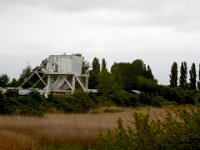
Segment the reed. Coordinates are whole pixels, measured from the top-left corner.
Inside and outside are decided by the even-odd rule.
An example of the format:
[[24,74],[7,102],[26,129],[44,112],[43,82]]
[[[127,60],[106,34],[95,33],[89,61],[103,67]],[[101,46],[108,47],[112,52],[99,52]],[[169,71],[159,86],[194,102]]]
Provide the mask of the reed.
[[[114,128],[117,126],[116,121],[118,118],[122,118],[127,126],[129,125],[129,121],[127,121],[132,119],[132,114],[135,112],[143,113],[144,114],[148,113],[152,118],[161,116],[165,114],[168,109],[148,107],[138,109],[128,108],[115,108],[121,111],[116,111],[115,113],[103,112],[107,108],[95,110],[95,114],[91,112],[86,114],[47,114],[43,117],[39,118],[37,117],[15,116],[0,116],[0,150],[6,149],[7,150],[15,149],[19,149],[23,150],[28,149],[30,150],[35,148],[35,145],[49,145],[53,144],[60,145],[58,144],[77,145],[82,145],[89,146],[96,145],[98,138],[98,134],[100,130],[103,134],[108,129]],[[109,108],[110,109],[116,109],[114,108]]]

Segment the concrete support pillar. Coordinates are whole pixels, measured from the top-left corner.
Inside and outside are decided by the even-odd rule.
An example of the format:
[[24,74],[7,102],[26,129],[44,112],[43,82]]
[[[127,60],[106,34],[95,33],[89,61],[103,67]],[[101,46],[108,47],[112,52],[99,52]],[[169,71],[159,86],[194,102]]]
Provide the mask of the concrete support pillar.
[[72,77],[72,87],[71,94],[73,94],[75,90],[75,85],[76,81],[75,76],[74,74]]

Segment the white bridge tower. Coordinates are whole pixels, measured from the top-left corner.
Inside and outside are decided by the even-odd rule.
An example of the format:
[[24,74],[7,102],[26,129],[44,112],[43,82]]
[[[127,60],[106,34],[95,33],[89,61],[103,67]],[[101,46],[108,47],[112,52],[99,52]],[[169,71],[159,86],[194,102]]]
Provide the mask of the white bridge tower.
[[45,59],[40,66],[36,68],[32,75],[27,78],[19,87],[19,91],[21,89],[22,91],[24,85],[34,76],[38,76],[38,79],[28,90],[34,89],[40,81],[41,82],[42,82],[44,86],[42,89],[38,89],[39,92],[44,94],[47,95],[51,92],[58,94],[73,93],[74,93],[77,84],[79,86],[84,90],[82,91],[88,92],[88,73],[84,74],[82,74],[82,67],[84,59],[82,56],[71,55],[67,55],[65,54],[63,55],[50,55],[49,58]]

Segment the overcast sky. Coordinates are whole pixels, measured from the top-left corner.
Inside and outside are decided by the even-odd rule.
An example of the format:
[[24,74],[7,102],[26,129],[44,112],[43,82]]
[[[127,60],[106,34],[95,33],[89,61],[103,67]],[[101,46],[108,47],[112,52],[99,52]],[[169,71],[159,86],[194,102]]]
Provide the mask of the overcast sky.
[[187,61],[189,69],[192,62],[196,62],[197,67],[200,62],[200,0],[0,0],[0,74],[7,73],[11,78],[15,77],[18,78],[23,68],[29,64],[33,67],[40,64],[42,60],[52,54],[65,54],[82,53],[86,60],[91,62],[95,56],[100,59],[105,58],[109,67],[115,62],[131,62],[136,59],[142,59],[144,63],[150,65],[154,75],[160,84],[169,84],[169,79],[170,69],[173,62],[177,61],[179,65],[183,61]]

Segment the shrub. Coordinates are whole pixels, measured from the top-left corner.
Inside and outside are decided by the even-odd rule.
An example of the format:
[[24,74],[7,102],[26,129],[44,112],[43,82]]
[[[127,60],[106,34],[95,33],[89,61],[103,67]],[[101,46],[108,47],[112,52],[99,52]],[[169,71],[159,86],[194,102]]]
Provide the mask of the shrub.
[[114,100],[112,100],[108,97],[104,96],[99,96],[96,98],[98,103],[97,102],[98,106],[111,106],[116,104],[112,101]]
[[196,93],[195,94],[194,98],[195,102],[195,103],[199,103],[200,101],[200,92],[199,91]]
[[139,103],[149,105],[151,104],[151,98],[148,94],[142,93],[139,95]]
[[51,101],[52,105],[57,109],[63,112],[87,112],[90,108],[94,106],[94,102],[91,99],[88,94],[82,91],[76,91],[73,95],[65,96],[54,96],[47,100]]
[[200,127],[199,129],[200,123],[200,108],[191,107],[190,109],[178,109],[172,113],[168,113],[164,119],[160,120],[158,119],[154,120],[150,120],[149,116],[136,113],[133,116],[132,126],[128,127],[124,127],[121,119],[118,120],[118,127],[113,130],[108,130],[106,135],[104,137],[101,133],[99,136],[99,142],[97,146],[96,145],[96,150],[101,150],[103,149],[108,150],[112,149],[125,150],[131,150],[135,149],[140,150],[152,150],[152,149],[156,150],[160,149],[165,150],[180,150],[184,149],[191,150],[196,150],[200,149]]
[[16,112],[18,103],[16,100],[17,99],[9,98],[3,98],[2,100],[1,98],[0,107],[0,113],[3,114],[14,114]]
[[73,105],[77,107],[74,107],[74,111],[77,112],[85,112],[89,111],[90,108],[94,106],[94,104],[92,100],[91,99],[88,94],[82,91],[74,91],[76,92],[72,95],[71,100],[72,104],[75,104]]
[[172,105],[177,105],[177,103],[173,101],[168,101],[161,96],[153,96],[155,97],[151,97],[151,106],[158,107],[160,107]]
[[162,106],[166,100],[162,97],[156,96],[158,97],[152,97],[151,100],[151,105],[157,107],[162,107]]
[[17,99],[18,103],[19,102],[18,106],[19,110],[19,114],[27,115],[32,116],[42,116],[46,110],[46,105],[45,107],[46,103],[45,98],[38,93],[39,92],[33,91],[32,91],[29,96],[19,97]]
[[193,90],[189,90],[185,91],[185,95],[184,93],[185,98],[185,102],[186,104],[190,104],[194,105],[195,103],[195,94]]
[[133,94],[127,92],[122,90],[116,90],[116,91],[109,95],[109,99],[113,100],[117,105],[122,106],[136,106],[138,101],[138,97]]
[[45,98],[41,96],[40,96],[38,92],[32,91],[29,96],[21,96],[9,97],[5,97],[1,100],[0,105],[0,113],[5,114],[19,114],[33,116],[42,116],[46,109],[45,108]]
[[164,98],[170,101],[174,101],[174,99],[176,103],[181,104],[185,104],[185,100],[184,95],[185,92],[182,88],[178,87],[170,88],[168,87],[166,92],[165,95],[163,95]]

